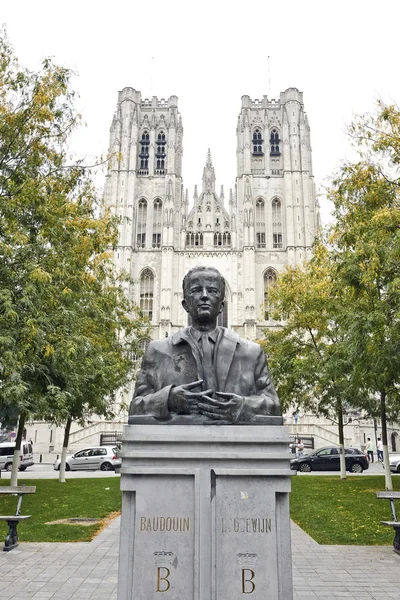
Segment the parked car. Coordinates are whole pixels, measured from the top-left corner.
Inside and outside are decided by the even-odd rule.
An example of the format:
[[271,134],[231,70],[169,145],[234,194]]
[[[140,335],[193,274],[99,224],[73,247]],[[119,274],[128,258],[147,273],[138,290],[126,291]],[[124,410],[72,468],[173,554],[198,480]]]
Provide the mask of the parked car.
[[[95,447],[91,447],[80,450],[69,456],[67,456],[66,463],[66,470],[95,470],[100,469],[103,471],[110,471],[121,466],[121,460],[118,456],[118,448],[110,446],[99,446]],[[60,466],[61,458],[57,458],[53,465],[55,470],[59,470]]]
[[[15,447],[15,442],[2,442],[0,445],[0,470],[4,469],[11,472],[12,467],[14,451]],[[33,448],[31,442],[21,441],[21,447],[19,457],[19,467],[18,467],[20,471],[25,471],[28,466],[32,466],[34,464],[33,455]]]
[[[340,471],[340,447],[325,447],[316,451],[311,454],[296,458],[291,460],[291,469],[302,472],[321,471]],[[345,452],[346,470],[355,473],[360,473],[369,468],[369,462],[366,454],[355,448],[345,448]]]
[[393,454],[389,454],[389,463],[391,472],[398,473],[400,473],[400,453],[395,453]]

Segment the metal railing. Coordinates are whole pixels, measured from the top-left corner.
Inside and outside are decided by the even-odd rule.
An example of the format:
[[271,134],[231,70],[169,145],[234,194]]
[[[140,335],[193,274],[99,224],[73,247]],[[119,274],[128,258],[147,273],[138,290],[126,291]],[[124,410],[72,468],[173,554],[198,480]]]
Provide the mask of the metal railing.
[[100,434],[100,446],[113,445],[120,445],[122,441],[122,432],[107,432],[109,433],[104,433]]

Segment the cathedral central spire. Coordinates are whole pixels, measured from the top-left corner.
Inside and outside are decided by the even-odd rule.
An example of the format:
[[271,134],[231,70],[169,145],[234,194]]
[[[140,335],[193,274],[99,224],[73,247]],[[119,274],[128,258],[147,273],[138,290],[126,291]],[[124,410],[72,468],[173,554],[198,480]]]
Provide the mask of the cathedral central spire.
[[212,164],[212,160],[210,148],[208,148],[206,164],[206,168],[210,168],[211,169],[213,165]]
[[203,184],[202,191],[205,193],[210,193],[215,191],[215,171],[212,162],[211,152],[208,148],[206,163],[203,173]]

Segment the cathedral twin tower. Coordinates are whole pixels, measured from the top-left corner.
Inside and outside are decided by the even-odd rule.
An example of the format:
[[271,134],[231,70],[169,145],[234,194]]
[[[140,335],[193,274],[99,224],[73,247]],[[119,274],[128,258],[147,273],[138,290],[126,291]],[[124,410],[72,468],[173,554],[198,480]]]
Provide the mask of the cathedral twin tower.
[[153,326],[153,337],[163,337],[187,325],[187,314],[182,307],[182,280],[186,272],[195,265],[212,265],[222,273],[226,280],[226,308],[220,323],[251,339],[260,336],[265,327],[276,325],[269,310],[268,291],[285,265],[298,263],[309,257],[319,221],[312,168],[310,131],[303,103],[303,93],[292,87],[280,94],[279,100],[253,100],[244,95],[237,125],[237,174],[235,187],[226,204],[222,188],[219,196],[215,189],[215,173],[209,150],[203,173],[201,193],[195,189],[193,205],[189,208],[188,191],[184,192],[181,167],[182,161],[183,127],[175,95],[166,100],[142,100],[140,92],[127,88],[119,92],[117,109],[110,129],[110,153],[113,157],[108,170],[105,191],[106,202],[119,218],[119,242],[115,252],[116,265],[129,271],[134,281],[130,291],[132,297],[150,318]]

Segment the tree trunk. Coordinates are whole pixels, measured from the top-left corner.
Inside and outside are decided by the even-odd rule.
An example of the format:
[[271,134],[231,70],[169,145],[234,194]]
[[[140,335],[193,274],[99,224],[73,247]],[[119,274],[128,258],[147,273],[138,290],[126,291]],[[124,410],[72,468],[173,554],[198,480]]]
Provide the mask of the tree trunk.
[[[377,454],[377,449],[378,443],[377,436],[378,438],[377,433],[378,428],[377,419],[375,418],[373,419],[374,427],[374,434],[375,444],[376,452]],[[378,457],[378,454],[377,455]]]
[[385,486],[386,490],[393,490],[392,476],[390,471],[387,432],[386,407],[386,390],[381,390],[380,397],[381,424],[382,430],[382,438],[384,459],[385,481]]
[[337,415],[338,413],[338,429],[340,449],[340,479],[346,479],[346,462],[345,458],[344,437],[343,411],[343,407],[341,402],[338,402]]
[[25,424],[26,417],[25,413],[21,413],[19,417],[17,433],[13,459],[11,478],[10,485],[13,486],[18,486],[18,470],[20,462],[21,444],[23,432]]
[[65,477],[65,471],[66,459],[68,447],[70,431],[72,420],[71,416],[67,420],[64,433],[64,438],[62,452],[61,457],[59,477],[59,482],[64,483],[66,482]]

